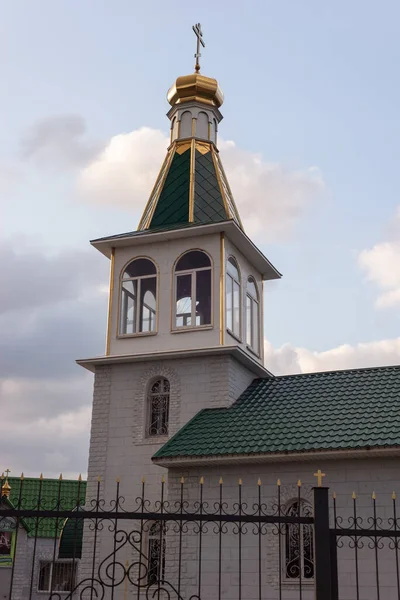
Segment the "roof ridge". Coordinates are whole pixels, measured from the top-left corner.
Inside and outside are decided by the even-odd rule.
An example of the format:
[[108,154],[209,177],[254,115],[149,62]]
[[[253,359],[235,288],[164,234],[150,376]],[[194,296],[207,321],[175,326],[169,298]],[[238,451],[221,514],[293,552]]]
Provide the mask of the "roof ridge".
[[[357,367],[349,369],[337,369],[299,373],[288,374],[284,375],[274,375],[272,379],[295,378],[293,377],[310,376],[328,374],[348,373],[355,372],[375,371],[394,370],[400,370],[400,364],[396,365],[387,365],[368,367]],[[259,380],[267,380],[271,378],[259,378]]]
[[[24,476],[22,480],[21,477],[15,476],[9,476],[8,478],[9,480],[18,481],[37,481],[37,482],[41,480],[44,482],[58,482],[60,481],[66,483],[78,483],[80,479],[64,479],[64,478],[60,480],[57,476],[57,478],[44,478],[40,479],[40,477],[26,477]],[[86,483],[86,480],[82,479],[80,483]]]

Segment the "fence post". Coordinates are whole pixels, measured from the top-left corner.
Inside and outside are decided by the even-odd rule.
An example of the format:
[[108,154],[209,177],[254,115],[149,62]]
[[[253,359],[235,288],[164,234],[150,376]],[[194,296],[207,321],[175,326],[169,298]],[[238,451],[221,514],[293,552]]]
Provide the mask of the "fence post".
[[313,487],[314,497],[314,565],[315,587],[315,596],[316,600],[332,600],[331,573],[330,533],[329,524],[329,503],[328,494],[329,488],[325,487]]

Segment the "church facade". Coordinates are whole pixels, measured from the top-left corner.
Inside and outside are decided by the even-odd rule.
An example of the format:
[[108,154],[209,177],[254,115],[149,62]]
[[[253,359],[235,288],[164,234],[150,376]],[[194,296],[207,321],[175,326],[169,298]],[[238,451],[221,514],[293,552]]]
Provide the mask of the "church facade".
[[[315,484],[314,472],[320,469],[325,473],[324,484],[337,494],[336,506],[344,520],[352,517],[355,497],[361,506],[357,518],[369,518],[374,489],[378,495],[373,503],[387,519],[393,508],[392,491],[398,488],[400,476],[400,368],[394,367],[275,377],[264,364],[263,347],[264,297],[270,281],[281,277],[280,273],[246,235],[218,151],[218,134],[223,96],[216,80],[200,75],[198,68],[194,74],[178,78],[168,94],[171,138],[167,154],[137,230],[92,241],[92,245],[111,261],[106,355],[77,361],[95,374],[92,426],[88,476],[88,497],[95,497],[100,482],[103,497],[111,501],[117,479],[121,481],[125,498],[138,498],[145,480],[146,496],[151,503],[159,499],[160,481],[171,506],[184,500],[195,505],[201,492],[209,504],[218,503],[223,485],[224,500],[233,507],[239,496],[251,507],[261,492],[267,505],[277,507],[285,514],[313,515],[312,489]],[[204,539],[203,549],[188,541],[184,575],[179,577],[179,597],[215,598],[219,572],[219,598],[258,597],[275,598],[314,598],[314,553],[312,528],[301,525],[270,534],[262,554],[262,575],[256,577],[257,538],[245,542],[245,558],[241,559],[240,591],[234,563],[238,558],[234,531],[224,541],[224,563],[218,563],[216,549]],[[341,600],[378,597],[397,598],[400,591],[394,562],[376,588],[375,555],[355,557],[350,545],[338,560]],[[176,575],[176,547],[172,533],[157,545],[156,578],[167,578],[164,570]],[[90,576],[93,533],[85,530],[81,576]],[[143,548],[150,554],[154,548],[154,534],[149,526]],[[104,536],[98,560],[110,551],[110,539]],[[199,559],[204,570],[200,590],[198,566]],[[221,591],[221,568],[225,576]]]

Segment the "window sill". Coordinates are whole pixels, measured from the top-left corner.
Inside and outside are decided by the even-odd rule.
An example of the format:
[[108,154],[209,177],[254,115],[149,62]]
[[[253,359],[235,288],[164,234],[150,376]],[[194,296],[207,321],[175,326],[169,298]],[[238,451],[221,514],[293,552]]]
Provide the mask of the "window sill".
[[162,435],[158,436],[148,437],[143,437],[143,439],[139,442],[134,443],[135,446],[157,445],[164,445],[170,438],[170,436],[166,435]]
[[237,341],[240,343],[242,343],[241,337],[231,331],[228,327],[227,329],[227,333],[231,336]]
[[204,326],[188,327],[183,327],[174,329],[170,329],[172,334],[180,333],[191,332],[209,330],[213,329],[215,327],[212,325],[202,325]]
[[246,345],[247,350],[253,354],[255,356],[260,359],[261,358],[260,353],[259,353],[252,348],[252,347],[247,344]]
[[[289,589],[298,590],[300,586],[299,584],[299,580],[282,579],[281,584],[287,589]],[[303,579],[302,577],[301,584],[302,588],[307,587],[314,587],[315,583],[315,579]]]
[[123,339],[140,337],[144,337],[157,335],[158,332],[157,331],[153,331],[151,332],[142,332],[131,334],[119,334],[116,336],[118,340],[119,339]]

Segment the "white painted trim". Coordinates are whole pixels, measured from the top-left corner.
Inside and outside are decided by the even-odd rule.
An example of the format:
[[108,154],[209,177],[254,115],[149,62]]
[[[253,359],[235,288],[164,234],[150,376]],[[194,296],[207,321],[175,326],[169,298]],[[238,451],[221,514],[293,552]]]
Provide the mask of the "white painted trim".
[[243,231],[233,220],[203,225],[194,225],[173,230],[159,231],[144,230],[139,233],[135,232],[93,240],[89,243],[110,259],[111,253],[111,248],[131,247],[176,239],[186,239],[203,235],[225,232],[230,240],[255,268],[255,270],[261,273],[263,280],[278,279],[282,276],[278,271]]
[[255,377],[264,378],[274,377],[270,372],[237,345],[229,346],[218,346],[195,349],[170,351],[165,351],[136,354],[127,354],[107,356],[102,356],[76,360],[77,364],[93,372],[96,370],[96,366],[151,361],[155,361],[186,358],[203,356],[230,355],[234,357],[237,361],[246,367],[253,373]]
[[152,458],[152,463],[165,467],[211,466],[213,465],[277,463],[315,461],[316,459],[321,460],[360,459],[371,458],[400,457],[400,446],[394,446],[390,447],[380,447],[337,450],[320,450],[301,452],[290,452],[255,454],[249,454],[227,455],[175,457],[167,458]]

